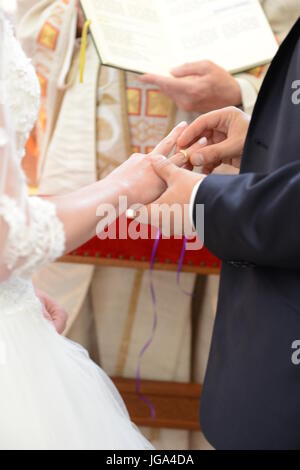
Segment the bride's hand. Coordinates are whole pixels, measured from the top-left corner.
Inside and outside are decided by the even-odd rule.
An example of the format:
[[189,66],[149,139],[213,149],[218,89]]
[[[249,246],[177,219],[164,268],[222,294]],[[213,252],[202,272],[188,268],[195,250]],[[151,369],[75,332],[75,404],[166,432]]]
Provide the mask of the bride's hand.
[[57,332],[62,335],[67,325],[68,315],[64,309],[53,299],[44,292],[39,290],[40,289],[34,288],[37,296],[41,302],[44,308],[44,315],[47,320],[53,323]]
[[[120,187],[120,196],[124,195],[128,197],[128,205],[139,204],[145,205],[154,202],[166,190],[166,183],[160,179],[153,169],[152,163],[154,158],[163,156],[167,157],[175,147],[178,139],[187,127],[187,123],[183,122],[174,128],[168,136],[159,143],[151,153],[147,155],[139,154],[134,154],[124,163],[109,175],[106,179],[107,183]],[[187,162],[183,154],[178,154],[172,160],[179,166],[184,166]]]

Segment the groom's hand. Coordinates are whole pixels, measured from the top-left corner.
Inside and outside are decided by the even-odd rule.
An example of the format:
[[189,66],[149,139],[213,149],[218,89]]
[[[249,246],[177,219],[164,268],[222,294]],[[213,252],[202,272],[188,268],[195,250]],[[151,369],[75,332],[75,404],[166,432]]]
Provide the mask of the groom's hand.
[[[157,156],[152,156],[152,163],[155,173],[165,182],[166,190],[154,203],[148,206],[148,219],[152,225],[159,227],[166,235],[180,234],[184,234],[185,225],[190,212],[190,201],[194,187],[204,181],[205,175],[196,173],[177,166],[178,160],[181,154],[178,154],[169,159]],[[163,206],[171,208],[176,203],[175,214],[172,214],[173,219],[169,220],[170,226],[164,226],[165,221],[163,219],[161,210]],[[180,220],[176,219],[177,229],[174,223],[174,217],[179,214]],[[191,235],[192,222],[191,220],[188,228]]]
[[177,143],[178,147],[186,149],[190,161],[193,166],[201,167],[201,171],[206,174],[211,173],[215,168],[224,163],[239,168],[241,163],[241,159],[250,121],[250,116],[238,109],[233,107],[229,107],[221,110],[211,112],[198,118],[188,127],[184,131],[180,136]]

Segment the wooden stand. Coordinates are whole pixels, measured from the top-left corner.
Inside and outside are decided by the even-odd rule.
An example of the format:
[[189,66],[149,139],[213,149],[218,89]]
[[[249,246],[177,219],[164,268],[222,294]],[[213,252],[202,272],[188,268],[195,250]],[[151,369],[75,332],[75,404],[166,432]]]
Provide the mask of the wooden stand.
[[[110,258],[97,258],[86,256],[73,256],[67,256],[60,258],[60,262],[91,265],[98,266],[114,267],[123,268],[128,268],[140,270],[149,270],[150,265],[148,261],[141,261],[121,260]],[[195,266],[190,266],[184,265],[182,268],[182,272],[187,272],[202,275],[218,275],[220,271],[219,267]],[[155,263],[153,267],[154,270],[172,272],[177,271],[178,267],[176,264],[171,264]]]
[[146,396],[154,406],[156,415],[154,420],[152,420],[149,408],[136,394],[136,381],[133,379],[114,378],[113,380],[124,400],[132,420],[139,426],[143,426],[155,428],[162,428],[179,429],[193,431],[200,431],[199,418],[199,405],[202,386],[199,384],[150,381],[142,380],[141,389],[141,393]]

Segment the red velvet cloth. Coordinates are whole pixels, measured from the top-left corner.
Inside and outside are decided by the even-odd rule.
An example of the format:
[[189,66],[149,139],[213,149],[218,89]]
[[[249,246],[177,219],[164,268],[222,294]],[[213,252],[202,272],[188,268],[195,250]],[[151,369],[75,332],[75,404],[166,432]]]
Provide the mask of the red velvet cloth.
[[[119,260],[136,261],[150,262],[155,239],[150,237],[151,231],[151,227],[142,227],[150,234],[147,240],[138,239],[133,241],[129,236],[127,239],[120,239],[119,234],[119,220],[116,225],[116,239],[111,239],[101,240],[96,237],[69,255],[72,256],[79,256]],[[159,244],[156,257],[156,262],[164,264],[178,264],[183,244],[183,239],[162,239]],[[217,258],[204,247],[202,249],[194,250],[187,250],[185,254],[184,266],[214,268],[220,268],[221,264],[220,260]],[[138,233],[141,226],[133,221],[127,221],[127,227],[131,224],[135,227]]]

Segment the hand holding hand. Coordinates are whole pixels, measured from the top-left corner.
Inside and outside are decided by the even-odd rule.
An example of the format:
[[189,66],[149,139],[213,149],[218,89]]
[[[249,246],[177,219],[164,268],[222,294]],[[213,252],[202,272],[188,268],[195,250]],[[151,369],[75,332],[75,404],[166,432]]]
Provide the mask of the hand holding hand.
[[184,130],[178,140],[178,144],[179,148],[185,148],[189,156],[191,164],[194,166],[202,167],[202,172],[208,174],[212,172],[217,167],[223,163],[231,165],[240,169],[241,159],[251,117],[235,107],[229,107],[200,116],[197,120]]
[[35,289],[36,294],[42,304],[44,308],[44,314],[45,318],[54,324],[56,330],[59,334],[63,333],[66,327],[68,316],[65,310],[54,300],[44,292],[37,289]]
[[[205,176],[176,166],[178,154],[169,159],[161,157],[156,157],[152,158],[152,162],[153,168],[157,175],[166,185],[166,190],[153,204],[148,206],[147,224],[150,221],[152,225],[160,228],[163,234],[168,236],[173,235],[191,235],[193,230],[190,218],[190,213],[189,206],[193,190],[196,185],[204,180]],[[162,206],[171,208],[175,203],[174,212],[170,214],[171,218],[163,221],[163,211],[161,211]],[[145,214],[141,213],[136,219],[143,224],[143,217]],[[167,221],[168,226],[164,226]],[[188,227],[188,233],[185,231]]]
[[148,74],[141,77],[141,82],[156,85],[161,91],[172,99],[177,105],[181,109],[188,112],[195,112],[204,113],[228,106],[237,106],[241,104],[242,100],[240,86],[234,77],[224,69],[209,61],[198,62],[187,64],[172,70],[173,77],[165,77],[156,75]]
[[[183,122],[173,129],[169,135],[159,143],[151,153],[147,155],[139,154],[134,154],[123,164],[115,170],[106,178],[106,182],[110,185],[114,185],[120,188],[120,195],[127,195],[129,206],[136,204],[140,204],[145,205],[150,203],[157,199],[166,189],[166,183],[157,174],[154,170],[152,164],[152,160],[164,156],[168,156],[174,148],[183,131],[187,128],[187,123]],[[175,163],[179,166],[184,166],[188,162],[182,153],[175,156]]]

